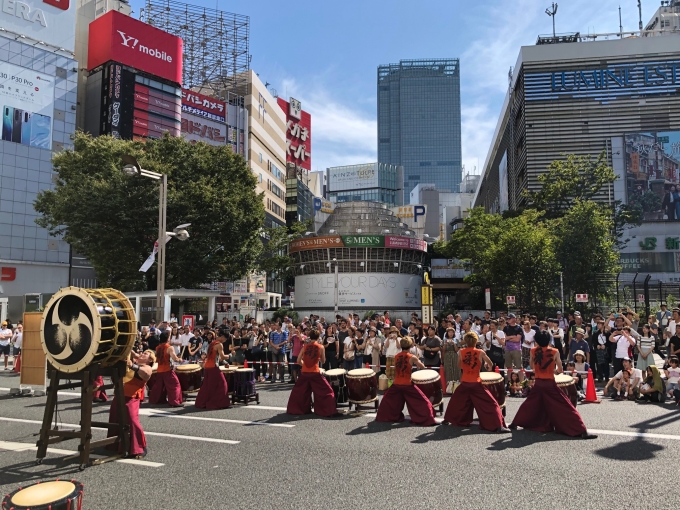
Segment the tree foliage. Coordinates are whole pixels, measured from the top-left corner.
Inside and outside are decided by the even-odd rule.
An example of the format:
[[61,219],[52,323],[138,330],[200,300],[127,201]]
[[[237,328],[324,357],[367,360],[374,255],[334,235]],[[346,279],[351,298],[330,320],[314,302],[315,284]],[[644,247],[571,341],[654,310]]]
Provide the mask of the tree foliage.
[[158,233],[158,182],[150,179],[123,174],[121,155],[132,154],[143,168],[168,175],[167,224],[169,230],[182,223],[190,223],[190,238],[185,242],[173,241],[166,245],[166,287],[191,288],[216,280],[238,278],[253,268],[262,248],[258,235],[264,220],[262,196],[256,193],[256,180],[243,158],[226,147],[217,147],[167,136],[159,140],[127,141],[77,133],[73,151],[64,151],[54,157],[54,167],[58,177],[55,188],[39,194],[34,206],[41,216],[35,221],[55,235],[62,235],[75,251],[87,257],[94,266],[101,284],[128,290],[155,289],[155,266],[144,274],[138,269],[150,253]]
[[288,244],[292,241],[300,238],[311,229],[311,222],[295,222],[291,227],[281,226],[263,229],[265,239],[263,252],[258,262],[258,269],[268,273],[276,273],[277,278],[284,280],[293,273],[290,269],[292,262],[288,253]]

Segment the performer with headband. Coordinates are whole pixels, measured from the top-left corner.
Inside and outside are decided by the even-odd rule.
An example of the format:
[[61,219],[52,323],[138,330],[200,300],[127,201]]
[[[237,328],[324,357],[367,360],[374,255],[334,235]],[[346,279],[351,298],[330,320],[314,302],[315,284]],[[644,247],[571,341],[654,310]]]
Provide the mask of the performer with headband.
[[208,348],[206,360],[204,366],[204,376],[202,384],[195,401],[196,408],[214,410],[231,408],[227,382],[219,367],[219,363],[228,359],[229,355],[224,355],[224,343],[227,339],[227,333],[225,329],[219,329],[217,338],[211,342]]
[[[145,435],[139,419],[139,408],[144,396],[144,390],[146,383],[152,375],[152,365],[156,362],[155,352],[148,350],[140,354],[130,353],[134,361],[127,360],[127,370],[123,380],[127,422],[130,428],[130,448],[128,453],[130,457],[140,458],[146,455],[147,451]],[[119,423],[117,403],[115,395],[111,404],[109,415],[109,423]],[[112,443],[105,448],[121,452],[122,444]],[[117,429],[109,428],[107,438],[119,435]]]
[[584,439],[594,439],[597,435],[589,434],[580,415],[569,399],[556,384],[554,376],[555,372],[562,373],[562,364],[558,350],[549,346],[551,336],[546,331],[541,331],[535,335],[536,348],[531,348],[530,365],[535,374],[535,382],[531,391],[520,407],[510,427],[514,429],[518,426],[537,432],[555,432],[575,437],[579,436]]
[[403,408],[406,403],[412,425],[431,426],[436,424],[434,407],[425,395],[411,380],[412,367],[415,366],[419,369],[424,369],[425,365],[419,361],[418,357],[409,352],[412,345],[411,337],[405,337],[400,340],[401,352],[394,357],[394,382],[384,395],[378,409],[376,421],[381,422],[400,422],[404,420]]
[[478,337],[474,331],[468,331],[463,338],[463,342],[466,346],[459,351],[458,364],[462,371],[461,382],[454,392],[445,411],[444,422],[461,427],[468,427],[473,419],[473,408],[477,413],[479,420],[480,429],[503,433],[510,432],[505,423],[500,407],[490,392],[481,382],[479,373],[483,362],[489,370],[494,366],[483,350],[476,348]]
[[287,414],[300,415],[311,413],[311,397],[314,396],[314,413],[323,417],[338,416],[333,389],[325,378],[320,372],[319,363],[325,363],[325,348],[318,342],[320,333],[316,330],[311,330],[307,342],[302,348],[298,356],[297,363],[302,366],[300,374],[290,394],[287,409]]
[[176,355],[172,346],[168,343],[169,333],[164,331],[160,336],[159,340],[160,344],[156,348],[156,355],[158,366],[156,374],[157,379],[152,388],[149,397],[149,404],[165,404],[166,402],[172,407],[182,407],[182,393],[180,383],[171,365],[171,360],[180,364],[181,360]]

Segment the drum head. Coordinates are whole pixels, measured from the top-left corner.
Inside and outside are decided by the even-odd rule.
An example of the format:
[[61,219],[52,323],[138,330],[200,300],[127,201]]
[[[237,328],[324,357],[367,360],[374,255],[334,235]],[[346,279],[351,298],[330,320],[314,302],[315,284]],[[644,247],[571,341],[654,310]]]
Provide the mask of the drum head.
[[201,369],[201,366],[197,364],[185,364],[181,365],[177,365],[175,368],[176,371],[183,372],[192,372],[197,371]]
[[558,374],[555,376],[555,380],[558,385],[563,386],[567,386],[575,383],[575,379],[570,375],[562,373],[563,374]]
[[423,369],[412,373],[411,378],[414,383],[428,383],[436,381],[440,379],[439,374],[435,370],[427,369]]
[[358,368],[360,369],[355,369],[351,370],[347,373],[347,377],[350,378],[362,378],[369,377],[375,375],[375,373],[372,369],[362,368]]
[[326,371],[325,374],[326,375],[330,377],[343,375],[347,374],[347,371],[343,369],[338,368],[336,369],[331,369]]
[[42,505],[47,505],[64,499],[72,495],[76,491],[76,486],[73,482],[59,481],[52,481],[32,485],[16,493],[11,499],[12,504],[22,507],[31,508]]
[[503,381],[503,377],[500,373],[490,372],[481,372],[479,375],[482,383],[491,384],[497,383]]
[[234,370],[239,373],[247,373],[254,372],[254,369],[250,368],[241,368]]

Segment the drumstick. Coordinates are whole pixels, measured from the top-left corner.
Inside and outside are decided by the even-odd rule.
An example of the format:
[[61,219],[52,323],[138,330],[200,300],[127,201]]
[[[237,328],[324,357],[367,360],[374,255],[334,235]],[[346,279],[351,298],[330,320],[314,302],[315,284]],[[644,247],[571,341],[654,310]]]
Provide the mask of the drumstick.
[[186,345],[184,346],[183,347],[179,357],[182,359],[186,348]]

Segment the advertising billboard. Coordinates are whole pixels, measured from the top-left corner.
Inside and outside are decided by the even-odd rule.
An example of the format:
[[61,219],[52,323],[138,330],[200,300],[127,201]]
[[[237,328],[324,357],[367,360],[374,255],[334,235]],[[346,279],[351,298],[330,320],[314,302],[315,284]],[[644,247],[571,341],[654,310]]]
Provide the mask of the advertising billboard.
[[[343,307],[361,307],[385,309],[389,308],[402,309],[420,308],[421,304],[420,288],[422,281],[420,277],[416,275],[377,273],[339,273],[338,278],[338,306]],[[335,274],[320,274],[318,275],[303,275],[295,277],[295,308],[333,308],[335,299]]]
[[227,120],[227,106],[225,102],[215,98],[209,97],[191,90],[182,89],[182,113],[188,113],[225,124]]
[[75,49],[76,2],[72,0],[1,0],[0,25],[3,29],[41,42],[56,49],[61,49],[73,53]]
[[91,70],[109,61],[115,61],[181,85],[182,77],[182,39],[138,20],[115,11],[110,11],[89,24],[88,56],[87,69]]
[[212,145],[225,145],[227,141],[228,130],[226,125],[227,115],[226,103],[218,99],[203,95],[190,90],[182,89],[181,112],[182,117],[181,124],[182,135],[189,141],[202,141]]
[[363,235],[347,235],[339,236],[335,235],[333,236],[327,236],[303,238],[294,241],[289,244],[289,252],[293,252],[324,248],[361,247],[384,247],[398,249],[405,249],[421,251],[427,251],[427,245],[425,241],[416,238],[403,236]]
[[328,170],[328,187],[330,191],[357,190],[379,187],[378,163],[370,163],[370,164],[339,167]]
[[649,132],[629,133],[624,136],[625,152],[625,163],[628,204],[638,207],[646,221],[680,221],[680,131],[666,131],[664,132]]
[[54,106],[54,78],[28,69],[4,62],[0,62],[0,104],[2,108],[2,140],[8,141],[45,149],[51,149],[52,141],[52,129]]
[[301,102],[291,97],[288,102],[279,97],[277,100],[278,104],[286,115],[286,143],[287,147],[286,154],[286,161],[307,170],[311,170],[311,152],[312,148],[311,131],[311,115],[307,112],[303,110]]

